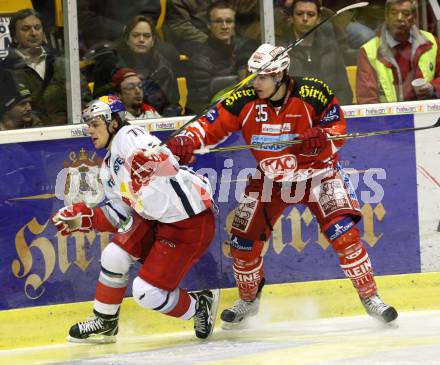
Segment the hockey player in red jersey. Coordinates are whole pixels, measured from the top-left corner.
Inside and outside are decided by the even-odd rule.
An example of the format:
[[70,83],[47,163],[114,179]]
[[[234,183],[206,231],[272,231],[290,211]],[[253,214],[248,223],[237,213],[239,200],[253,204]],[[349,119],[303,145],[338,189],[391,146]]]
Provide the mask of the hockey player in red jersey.
[[206,290],[190,293],[178,287],[183,277],[205,252],[214,236],[215,220],[211,207],[212,203],[211,187],[208,180],[187,169],[180,168],[175,158],[166,146],[148,153],[161,142],[144,128],[127,124],[125,117],[125,108],[120,100],[113,96],[103,96],[89,104],[83,112],[83,120],[87,125],[94,146],[98,149],[105,148],[107,152],[100,170],[100,174],[107,200],[106,204],[92,209],[84,203],[77,203],[61,209],[53,216],[52,221],[63,236],[76,232],[104,231],[116,233],[101,254],[101,270],[96,288],[94,307],[94,318],[75,324],[70,328],[68,340],[75,342],[114,342],[118,329],[119,310],[128,284],[128,271],[136,261],[143,263],[133,283],[132,292],[134,299],[140,306],[158,311],[169,316],[187,319],[193,318],[196,336],[203,339],[212,334],[217,308],[219,290]]
[[[211,109],[207,114],[188,126],[183,132],[169,141],[168,146],[183,164],[192,161],[194,149],[212,147],[223,141],[232,133],[240,130],[247,144],[266,144],[251,150],[257,162],[257,171],[246,188],[244,196],[236,209],[232,225],[230,246],[233,262],[232,266],[240,298],[232,307],[224,310],[221,315],[224,328],[232,327],[258,311],[260,295],[264,284],[264,266],[261,254],[264,242],[270,237],[272,228],[284,210],[293,200],[285,199],[304,189],[303,197],[294,202],[306,205],[315,216],[323,233],[339,257],[339,264],[345,274],[352,282],[368,314],[385,322],[390,322],[397,318],[396,310],[382,301],[378,295],[370,260],[355,223],[361,219],[360,205],[348,176],[338,164],[338,150],[343,146],[344,140],[330,141],[327,136],[346,134],[346,122],[338,101],[332,90],[321,80],[305,77],[290,77],[286,74],[291,60],[283,48],[263,43],[253,54],[248,62],[249,72],[258,72],[251,87],[237,91]],[[273,184],[270,202],[262,198],[263,186],[267,183]],[[289,146],[270,144],[299,138],[303,143]],[[280,52],[284,53],[263,70],[258,70]],[[287,188],[290,194],[284,194]]]

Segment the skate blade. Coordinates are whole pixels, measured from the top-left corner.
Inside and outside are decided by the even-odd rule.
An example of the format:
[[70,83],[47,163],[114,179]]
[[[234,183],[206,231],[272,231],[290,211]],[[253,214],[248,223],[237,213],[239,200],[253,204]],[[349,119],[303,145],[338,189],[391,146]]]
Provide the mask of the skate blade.
[[116,336],[99,335],[93,336],[87,337],[89,338],[82,339],[71,337],[70,335],[65,339],[69,342],[74,343],[81,343],[100,344],[115,343],[116,341]]
[[214,289],[210,291],[213,293],[213,303],[211,309],[212,316],[213,322],[212,324],[210,333],[208,335],[204,340],[208,339],[212,334],[214,329],[217,316],[218,308],[219,305],[220,291],[219,289]]
[[230,331],[237,330],[247,329],[248,327],[247,319],[246,321],[245,319],[239,322],[229,322],[221,321],[221,328],[224,330]]

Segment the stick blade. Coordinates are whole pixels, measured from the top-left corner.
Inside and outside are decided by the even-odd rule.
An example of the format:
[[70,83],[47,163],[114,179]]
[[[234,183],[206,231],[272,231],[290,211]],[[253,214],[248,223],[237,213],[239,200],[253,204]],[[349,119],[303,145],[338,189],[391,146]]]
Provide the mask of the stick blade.
[[357,8],[364,7],[369,5],[369,2],[367,1],[363,2],[361,2],[349,5],[337,11],[336,14],[339,14],[348,10],[354,9]]
[[435,124],[434,123],[433,128],[439,127],[440,125],[440,117]]

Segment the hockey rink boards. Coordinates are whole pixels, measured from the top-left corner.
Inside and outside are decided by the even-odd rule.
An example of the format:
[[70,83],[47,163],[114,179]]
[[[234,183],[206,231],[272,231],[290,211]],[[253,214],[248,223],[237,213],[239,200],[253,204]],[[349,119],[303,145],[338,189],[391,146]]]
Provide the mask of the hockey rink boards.
[[[82,142],[77,129],[62,127],[46,132],[50,141],[39,141],[23,135],[18,143],[0,141],[2,174],[0,194],[0,212],[4,223],[0,227],[0,275],[7,284],[0,287],[0,364],[253,364],[317,364],[322,365],[351,364],[440,364],[440,322],[440,182],[439,161],[440,129],[392,136],[382,136],[348,142],[340,157],[345,169],[361,172],[358,187],[368,194],[371,187],[364,179],[368,169],[376,182],[383,183],[385,199],[364,204],[363,237],[373,261],[383,299],[396,307],[400,315],[396,326],[388,327],[380,326],[365,315],[352,289],[342,277],[332,252],[320,237],[307,211],[295,208],[286,212],[265,251],[269,285],[265,289],[261,312],[251,329],[228,333],[217,326],[212,337],[205,343],[196,340],[191,329],[192,323],[170,321],[163,316],[152,318],[128,299],[124,302],[118,343],[109,345],[68,344],[65,339],[69,326],[90,314],[95,282],[99,268],[99,253],[109,239],[108,235],[81,235],[68,240],[55,236],[55,231],[47,222],[51,213],[64,204],[58,198],[70,190],[65,183],[60,191],[55,191],[54,183],[61,168],[78,169],[84,161],[81,148],[87,153],[88,167],[92,175],[99,157],[88,142]],[[220,243],[228,238],[224,226],[246,179],[245,167],[251,167],[249,155],[242,154],[229,163],[230,155],[221,155],[214,164],[208,156],[200,156],[196,169],[214,165],[219,179],[230,179],[234,184],[222,198],[216,242],[202,261],[190,273],[182,285],[191,289],[206,287],[232,288],[234,284],[229,261]],[[350,132],[433,125],[439,116],[440,105],[423,104],[424,112],[417,106],[387,106],[364,108],[352,107],[346,111]],[[234,289],[226,289],[221,299],[222,308],[233,303],[235,293]],[[158,131],[170,129],[165,121],[157,121]],[[226,191],[217,186],[217,198]],[[4,131],[2,138],[11,138],[12,134]],[[232,137],[232,144],[241,143],[239,139]],[[383,170],[387,173],[385,181],[381,181]],[[27,167],[20,171],[20,163]]]

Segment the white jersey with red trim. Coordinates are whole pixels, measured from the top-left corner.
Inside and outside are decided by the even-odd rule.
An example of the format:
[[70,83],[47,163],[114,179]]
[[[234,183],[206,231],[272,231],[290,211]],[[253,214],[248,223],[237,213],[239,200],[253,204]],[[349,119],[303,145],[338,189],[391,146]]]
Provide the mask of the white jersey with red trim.
[[271,143],[294,140],[307,129],[313,127],[322,127],[328,135],[338,135],[346,133],[346,122],[340,105],[332,90],[322,81],[314,78],[302,77],[291,77],[288,83],[286,96],[279,106],[274,106],[268,99],[259,99],[253,87],[249,87],[238,91],[212,108],[208,113],[186,128],[185,132],[196,136],[200,147],[213,147],[222,142],[234,132],[240,130],[247,144],[269,143],[268,145],[250,150],[258,163],[259,169],[263,171],[265,175],[276,181],[301,181],[324,173],[334,168],[338,158],[337,153],[344,141],[331,141],[327,147],[318,154],[302,154],[300,144],[287,146],[269,144]]
[[143,127],[129,125],[121,128],[113,138],[110,149],[104,159],[100,172],[100,178],[103,184],[108,201],[103,210],[108,219],[117,226],[134,210],[141,216],[146,219],[169,223],[180,221],[198,214],[210,207],[212,203],[212,190],[208,179],[180,166],[174,156],[166,146],[162,147],[150,157],[152,162],[151,175],[147,185],[136,187],[131,178],[133,157],[136,152],[151,149],[160,143],[159,139],[151,134]]

